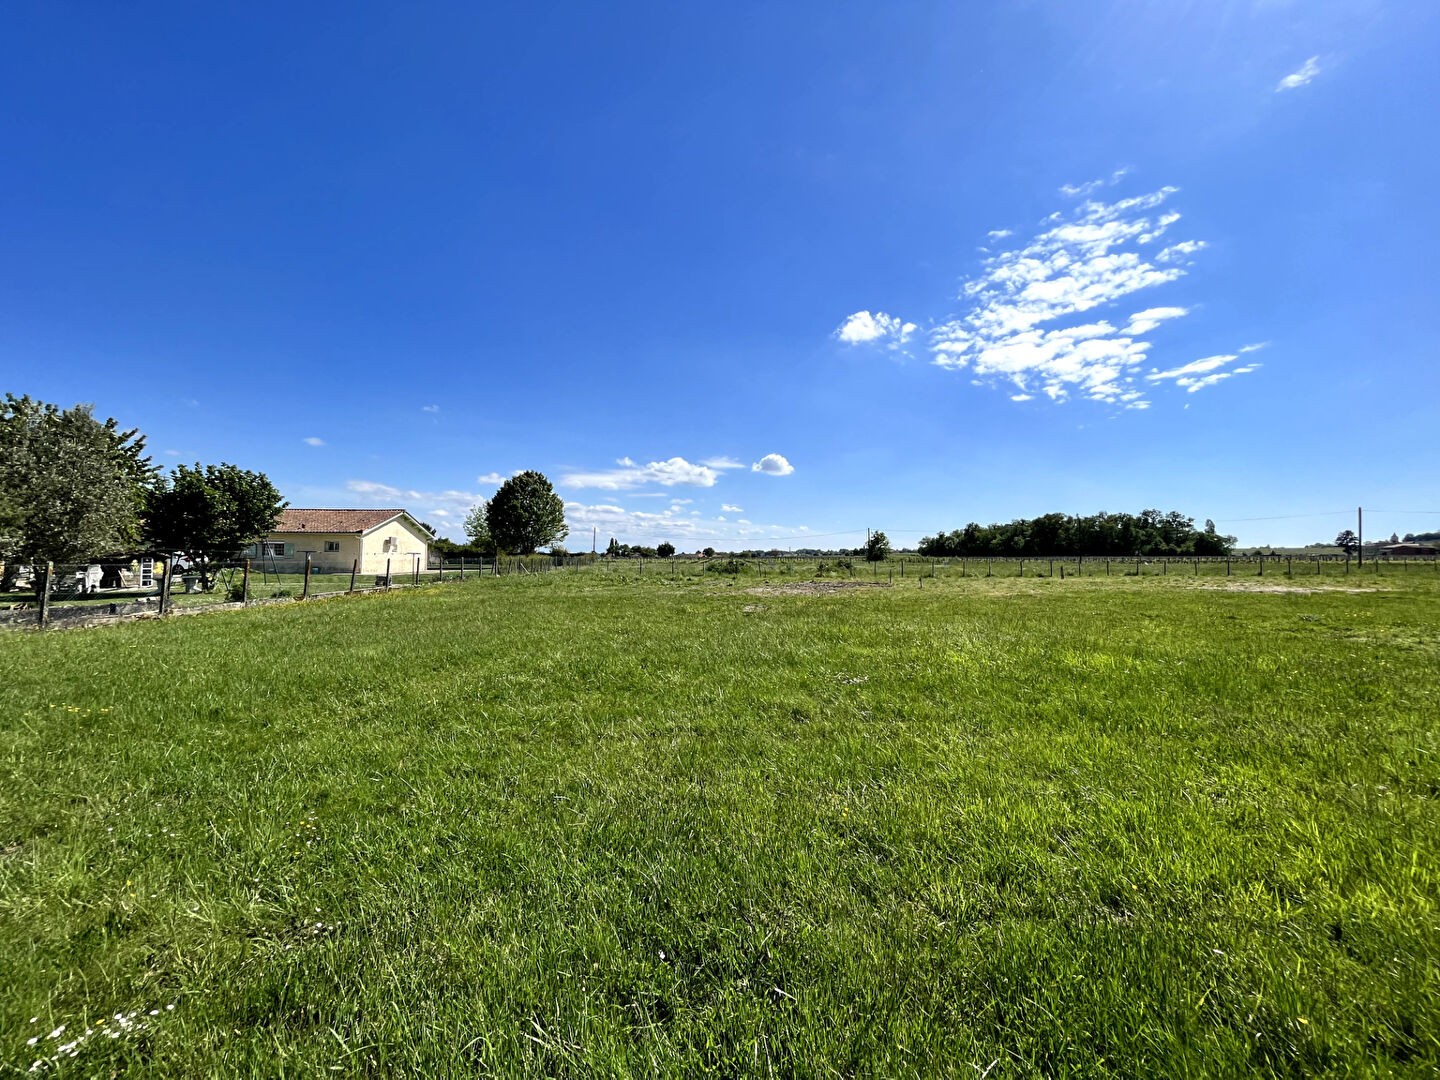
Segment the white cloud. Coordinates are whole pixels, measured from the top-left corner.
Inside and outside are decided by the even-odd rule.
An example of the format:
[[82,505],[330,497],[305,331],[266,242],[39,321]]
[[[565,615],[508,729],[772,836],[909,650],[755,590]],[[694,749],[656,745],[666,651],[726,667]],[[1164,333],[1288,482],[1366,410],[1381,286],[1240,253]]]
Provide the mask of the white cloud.
[[[932,331],[930,345],[935,365],[954,370],[968,370],[978,384],[1008,384],[1012,401],[1026,401],[1041,393],[1058,403],[1076,395],[1125,408],[1140,409],[1147,405],[1139,373],[1152,345],[1145,337],[1168,321],[1188,315],[1190,308],[1176,305],[1154,306],[1135,311],[1122,325],[1103,318],[1076,323],[1075,318],[1185,277],[1185,258],[1205,249],[1202,240],[1182,240],[1152,255],[1145,251],[1181,221],[1181,215],[1165,206],[1178,189],[1163,187],[1151,192],[1108,202],[1088,198],[1072,211],[1048,216],[1032,239],[982,260],[980,273],[963,287],[960,298],[968,307]],[[1068,194],[1087,195],[1122,178],[1123,170],[1108,179],[1068,187]]]
[[326,445],[323,439],[314,436],[303,438],[303,442],[307,445],[314,447],[318,447]]
[[1238,359],[1236,353],[1203,358],[1166,371],[1153,371],[1146,376],[1147,380],[1154,381],[1170,379],[1177,379],[1213,371]]
[[1189,313],[1189,309],[1181,307],[1156,307],[1132,314],[1123,333],[1132,337],[1146,334],[1159,327],[1164,321],[1185,316]]
[[1201,359],[1164,372],[1153,372],[1145,377],[1152,381],[1173,379],[1176,386],[1183,388],[1190,394],[1234,376],[1251,373],[1262,365],[1253,363],[1226,371],[1218,370],[1238,360],[1238,354],[1224,354]]
[[786,476],[794,472],[794,468],[785,457],[777,453],[772,453],[764,456],[752,465],[752,471],[774,476]]
[[574,472],[561,477],[560,486],[572,488],[595,488],[607,490],[626,490],[652,483],[664,486],[685,485],[712,487],[718,479],[718,472],[714,466],[691,463],[678,456],[667,460],[640,465],[628,457],[617,460],[617,468],[592,472]]
[[423,405],[421,411],[428,413],[439,413],[441,410],[438,404]]
[[164,451],[164,455],[179,457],[177,456],[181,456],[181,452],[177,450],[173,449],[168,449]]
[[849,316],[833,334],[840,340],[849,344],[865,344],[883,340],[893,349],[903,346],[917,329],[917,325],[880,312],[859,311]]
[[744,513],[743,509],[737,505],[729,504],[722,504],[721,511],[728,513]]
[[483,501],[483,497],[473,492],[457,490],[424,491],[415,489],[405,489],[379,482],[352,478],[344,486],[355,504],[360,507],[403,508],[416,515],[418,506],[431,507],[424,516],[441,519],[443,525],[463,518],[473,506]]
[[746,520],[728,521],[722,516],[706,519],[693,510],[688,512],[672,507],[656,512],[630,510],[614,504],[587,504],[568,500],[565,505],[566,519],[572,530],[572,536],[596,528],[599,534],[599,545],[603,548],[611,535],[626,543],[642,542],[650,544],[668,540],[682,550],[696,550],[707,545],[744,547],[759,546],[764,540],[787,539],[809,531],[807,527],[771,524],[757,524]]
[[1297,70],[1281,79],[1275,89],[1277,93],[1296,89],[1307,85],[1320,71],[1318,55],[1311,57]]
[[720,471],[746,468],[742,462],[725,455],[703,459],[701,465]]
[[476,483],[483,485],[492,485],[497,486],[504,483],[507,477],[497,472],[491,472],[476,477]]
[[1259,351],[1269,346],[1270,342],[1266,341],[1257,343],[1247,344],[1240,347],[1238,352],[1244,354]]
[[[1168,205],[1179,190],[1171,186],[1111,201],[1090,196],[1120,181],[1128,171],[1120,168],[1109,177],[1062,188],[1062,194],[1083,199],[1074,208],[1049,214],[1028,238],[1011,241],[1014,246],[981,259],[979,272],[965,284],[957,298],[963,307],[929,331],[928,344],[935,366],[968,373],[974,385],[1005,387],[1012,401],[1025,402],[1042,395],[1058,404],[1077,396],[1127,409],[1148,408],[1147,394],[1166,380],[1199,379],[1201,372],[1143,374],[1153,344],[1148,337],[1169,321],[1190,315],[1191,307],[1174,304],[1145,307],[1124,318],[1109,313],[1139,293],[1178,283],[1207,244],[1202,239],[1170,237],[1183,217]],[[835,334],[844,341],[878,341],[901,334],[896,318],[862,311],[850,316]],[[989,234],[994,240],[1010,233],[1002,229]]]
[[1014,234],[1012,229],[1003,229],[990,230],[987,234],[988,239],[992,241],[1002,240]]
[[[1104,187],[1113,185],[1121,180],[1129,171],[1128,167],[1115,170],[1108,178],[1100,178],[1077,185],[1063,184],[1058,190],[1063,196],[1071,198],[1090,195]],[[991,233],[991,239],[996,238],[995,234]]]

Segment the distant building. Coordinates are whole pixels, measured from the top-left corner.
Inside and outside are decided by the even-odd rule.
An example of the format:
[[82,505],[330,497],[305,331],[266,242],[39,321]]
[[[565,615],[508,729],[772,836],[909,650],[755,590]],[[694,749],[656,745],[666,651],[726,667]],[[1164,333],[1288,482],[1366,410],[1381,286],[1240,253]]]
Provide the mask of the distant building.
[[264,540],[249,547],[244,554],[265,569],[280,572],[302,572],[307,552],[311,555],[313,569],[319,572],[349,572],[356,563],[361,574],[384,574],[388,565],[392,574],[412,573],[417,564],[422,571],[427,567],[430,542],[435,538],[419,521],[403,509],[284,509],[275,529]]
[[1379,554],[1384,557],[1440,556],[1440,546],[1416,542],[1402,542],[1383,545],[1379,548]]

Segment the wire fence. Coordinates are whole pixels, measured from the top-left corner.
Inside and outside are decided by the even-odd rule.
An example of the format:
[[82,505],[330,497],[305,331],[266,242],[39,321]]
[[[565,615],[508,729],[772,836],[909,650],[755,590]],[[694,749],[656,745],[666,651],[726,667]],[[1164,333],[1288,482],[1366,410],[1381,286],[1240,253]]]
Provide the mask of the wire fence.
[[892,584],[909,580],[987,578],[1128,578],[1143,577],[1337,579],[1355,574],[1378,575],[1440,572],[1440,559],[1433,555],[1357,559],[1351,556],[1290,554],[1199,557],[1001,557],[975,556],[935,558],[899,554],[875,563],[857,557],[807,555],[631,557],[615,558],[586,554],[448,558],[433,557],[424,568],[417,557],[403,567],[388,564],[381,573],[360,574],[358,560],[347,573],[308,565],[302,572],[278,572],[257,559],[198,566],[180,560],[146,556],[87,563],[0,566],[0,629],[97,625],[123,619],[397,590],[490,577],[570,571],[636,577],[679,579],[717,576],[786,580],[867,580]]
[[584,565],[593,557],[536,555],[434,560],[422,568],[418,559],[405,560],[403,566],[387,561],[382,572],[361,574],[357,559],[348,572],[323,570],[309,563],[300,572],[278,571],[259,560],[243,560],[195,566],[176,559],[149,556],[84,563],[0,565],[0,628],[87,626],[135,617],[180,614],[204,610],[387,591],[515,574],[537,574]]

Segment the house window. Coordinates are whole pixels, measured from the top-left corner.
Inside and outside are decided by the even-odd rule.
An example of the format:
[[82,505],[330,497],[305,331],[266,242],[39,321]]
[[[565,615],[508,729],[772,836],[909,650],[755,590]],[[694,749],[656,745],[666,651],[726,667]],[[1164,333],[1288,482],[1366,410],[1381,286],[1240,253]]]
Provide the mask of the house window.
[[324,551],[328,553],[340,551],[340,542],[336,541],[325,541]]
[[262,550],[261,553],[262,557],[285,557],[285,544],[282,542],[263,542],[261,546]]
[[396,538],[392,537],[387,537],[384,542],[382,550],[385,552],[393,552],[398,550],[398,543]]

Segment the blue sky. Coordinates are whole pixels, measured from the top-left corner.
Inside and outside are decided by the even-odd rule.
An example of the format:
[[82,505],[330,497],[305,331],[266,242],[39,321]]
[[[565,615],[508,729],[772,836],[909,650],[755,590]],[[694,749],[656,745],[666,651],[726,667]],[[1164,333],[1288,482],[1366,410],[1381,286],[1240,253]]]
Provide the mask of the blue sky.
[[1159,1],[1152,3],[566,5],[10,4],[0,21],[0,388],[67,405],[81,400],[148,433],[157,462],[228,461],[269,474],[294,506],[403,506],[455,537],[466,508],[517,469],[543,470],[566,501],[573,551],[598,540],[722,547],[855,545],[871,527],[906,545],[938,530],[1057,511],[1179,509],[1256,545],[1329,539],[1366,505],[1366,535],[1440,529],[1437,275],[1440,7],[1426,3]]

